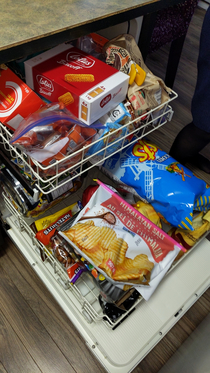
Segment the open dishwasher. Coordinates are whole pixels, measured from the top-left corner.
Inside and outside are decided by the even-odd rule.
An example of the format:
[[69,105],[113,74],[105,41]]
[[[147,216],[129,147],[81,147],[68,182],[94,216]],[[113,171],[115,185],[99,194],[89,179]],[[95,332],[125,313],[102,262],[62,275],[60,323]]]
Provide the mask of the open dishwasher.
[[[208,264],[210,257],[210,245],[208,235],[204,238],[185,255],[170,269],[149,301],[146,301],[139,295],[128,311],[114,321],[104,313],[100,304],[100,290],[91,279],[86,272],[82,274],[75,284],[71,284],[65,270],[52,254],[36,238],[31,226],[34,218],[25,218],[17,201],[8,194],[3,192],[1,201],[2,207],[2,214],[1,218],[9,236],[19,249],[39,276],[78,330],[93,353],[109,373],[116,372],[127,373],[133,370],[134,368],[164,336],[170,329],[205,291],[209,287],[210,279]],[[83,192],[87,186],[91,184],[94,177],[114,186],[110,179],[100,172],[97,166],[111,155],[106,155],[106,149],[111,146],[108,139],[102,158],[94,154],[94,160],[89,157],[85,157],[85,150],[80,151],[82,160],[68,170],[71,176],[65,177],[66,170],[59,172],[59,162],[53,165],[57,171],[52,177],[45,180],[40,172],[42,166],[37,162],[32,166],[31,161],[26,155],[10,145],[11,133],[4,125],[0,123],[0,133],[2,149],[1,154],[2,162],[12,167],[8,159],[16,158],[23,168],[30,172],[36,181],[33,186],[28,188],[34,200],[38,199],[40,194],[49,195],[52,200],[67,190],[75,178],[81,176],[83,180],[82,186],[73,194],[64,199],[59,203],[59,209],[67,206],[77,200],[81,200]],[[133,129],[134,141],[143,137],[163,125],[172,118],[173,112],[170,103],[177,95],[173,92],[172,96],[160,111],[158,116],[154,116],[154,110],[148,113],[146,119],[138,118],[141,123],[139,127]],[[126,140],[127,132],[123,138],[116,139],[120,144],[118,152],[127,147]],[[58,208],[56,205],[44,213],[47,215]],[[197,276],[198,268],[203,268]],[[17,179],[18,174],[14,174]]]

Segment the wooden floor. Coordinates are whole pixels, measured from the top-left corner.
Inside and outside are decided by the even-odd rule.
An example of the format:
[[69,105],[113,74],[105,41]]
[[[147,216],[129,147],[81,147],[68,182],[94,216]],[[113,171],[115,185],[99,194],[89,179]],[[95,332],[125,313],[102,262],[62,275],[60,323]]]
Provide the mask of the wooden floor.
[[[104,372],[104,370],[93,356],[70,321],[51,295],[8,237],[0,246],[0,373],[63,373]],[[204,13],[202,9],[197,9],[191,23],[184,47],[183,53],[174,87],[179,96],[173,104],[174,114],[173,120],[162,129],[150,137],[167,152],[180,128],[191,121],[190,104],[196,80],[196,65],[200,30]],[[183,317],[164,338],[132,372],[137,373],[157,373],[160,369],[205,317],[210,313],[210,288]],[[148,67],[157,75],[163,78],[169,45],[152,54],[147,60]],[[210,184],[210,176],[196,170],[198,174]],[[209,151],[207,147],[203,153],[207,155]]]

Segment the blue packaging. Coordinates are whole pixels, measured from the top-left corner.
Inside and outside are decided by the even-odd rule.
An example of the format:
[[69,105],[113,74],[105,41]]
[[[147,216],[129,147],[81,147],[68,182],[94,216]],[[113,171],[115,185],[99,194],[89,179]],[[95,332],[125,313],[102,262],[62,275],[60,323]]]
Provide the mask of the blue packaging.
[[192,172],[156,146],[141,138],[120,153],[114,155],[105,161],[102,167],[102,171],[107,174],[125,189],[130,191],[145,201],[149,202],[164,221],[165,220],[173,226],[190,230],[193,230],[192,222],[194,211],[202,211],[206,212],[210,207],[210,187],[206,182],[199,178]]

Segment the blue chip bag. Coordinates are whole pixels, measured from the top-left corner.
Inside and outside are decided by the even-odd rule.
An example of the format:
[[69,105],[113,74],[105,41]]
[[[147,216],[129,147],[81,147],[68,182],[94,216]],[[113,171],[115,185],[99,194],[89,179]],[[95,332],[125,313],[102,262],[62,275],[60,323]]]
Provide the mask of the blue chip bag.
[[105,161],[101,169],[125,189],[130,191],[142,199],[150,203],[159,214],[169,223],[173,226],[190,230],[193,230],[192,223],[194,210],[206,212],[210,207],[210,187],[206,183],[187,168],[183,166],[169,155],[154,145],[143,139],[141,139],[126,148],[120,153],[114,155]]

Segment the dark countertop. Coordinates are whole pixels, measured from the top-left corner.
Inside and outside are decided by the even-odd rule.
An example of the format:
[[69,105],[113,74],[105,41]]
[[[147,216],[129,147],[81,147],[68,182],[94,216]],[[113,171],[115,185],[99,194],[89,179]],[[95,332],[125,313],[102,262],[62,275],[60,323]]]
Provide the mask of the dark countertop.
[[180,0],[133,0],[129,2],[128,0],[62,0],[57,1],[51,0],[38,0],[34,1],[28,0],[8,0],[1,4],[1,12],[0,19],[1,23],[0,50],[0,63],[23,57],[23,56],[52,47],[62,42],[75,39],[85,34],[137,17],[180,2]]
[[104,1],[96,0],[61,0],[57,1],[47,0],[38,0],[34,1],[28,0],[18,0],[14,2],[13,0],[8,0],[1,5],[1,31],[0,50],[19,44],[26,41],[30,41],[41,37],[53,34],[66,30],[70,30],[76,27],[90,23],[96,20],[101,20],[109,16],[130,10],[137,9],[141,6],[151,2],[151,0],[132,0],[129,4],[128,0],[122,0],[118,1],[114,0],[108,0]]

